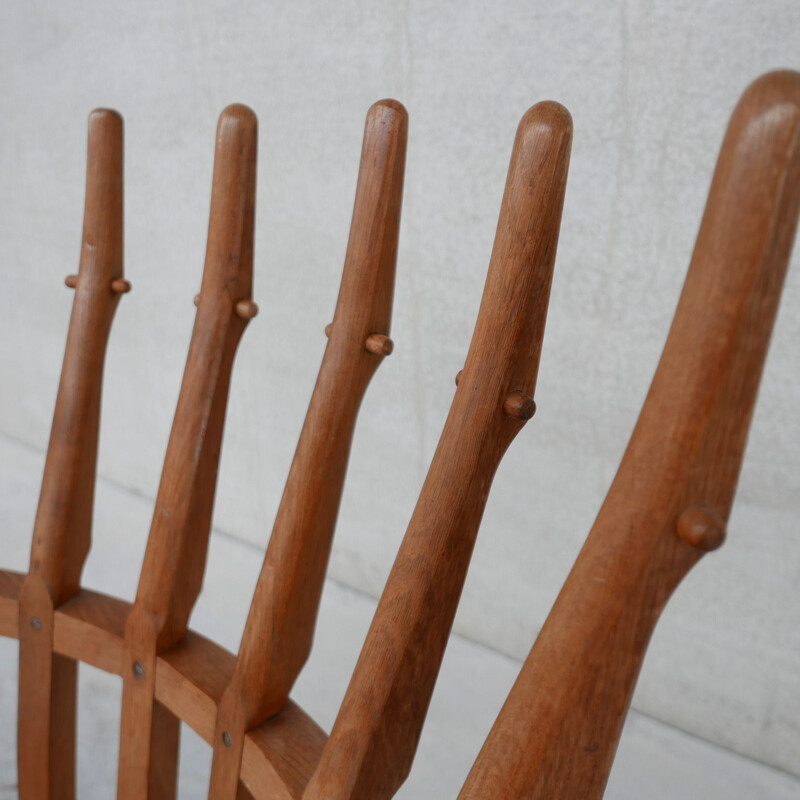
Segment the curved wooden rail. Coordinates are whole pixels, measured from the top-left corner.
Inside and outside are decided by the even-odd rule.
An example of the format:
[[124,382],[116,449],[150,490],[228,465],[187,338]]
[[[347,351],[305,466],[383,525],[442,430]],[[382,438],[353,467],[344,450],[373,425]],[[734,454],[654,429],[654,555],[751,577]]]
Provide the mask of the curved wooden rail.
[[592,800],[602,796],[646,647],[662,609],[681,580],[704,553],[722,544],[744,452],[749,425],[796,228],[800,203],[800,73],[778,72],[761,77],[747,89],[734,112],[720,154],[690,268],[661,360],[623,460],[592,530],[459,796],[464,799],[578,797]]
[[[284,800],[299,798],[318,760],[327,737],[323,730],[297,705],[289,701],[282,712],[246,734],[241,767],[241,780],[253,795]],[[156,662],[155,698],[175,717],[185,722],[207,742],[212,745],[218,704],[232,675],[235,661],[234,655],[199,634],[189,631],[178,644],[160,654]],[[54,613],[53,652],[76,662],[83,662],[109,673],[122,676],[124,663],[124,637],[125,621],[132,607],[130,603],[93,591],[82,589]],[[19,638],[19,598],[25,575],[0,569],[0,636]]]

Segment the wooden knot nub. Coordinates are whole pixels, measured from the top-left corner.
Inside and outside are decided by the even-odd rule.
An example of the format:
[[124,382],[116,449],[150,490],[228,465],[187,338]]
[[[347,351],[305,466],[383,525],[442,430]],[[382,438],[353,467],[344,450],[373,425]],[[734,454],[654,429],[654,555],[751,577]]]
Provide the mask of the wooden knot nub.
[[112,291],[118,294],[124,294],[130,291],[132,287],[131,286],[130,282],[123,278],[119,278],[112,281],[111,286]]
[[[259,310],[257,304],[251,300],[242,300],[237,302],[235,308],[235,312],[241,319],[249,320],[253,318],[257,315]],[[194,306],[199,307],[200,299],[200,294],[199,293],[194,296]]]
[[[111,290],[117,294],[123,294],[128,292],[132,289],[130,282],[122,278],[116,278],[111,283]],[[79,276],[72,273],[65,278],[65,285],[70,288],[74,289],[77,288]]]
[[259,310],[257,304],[251,300],[241,300],[236,305],[236,312],[239,317],[246,320],[250,320],[256,316]]
[[380,334],[372,334],[366,339],[365,346],[368,351],[374,354],[382,356],[387,356],[391,354],[393,350],[393,342],[388,336]]
[[536,408],[535,400],[520,390],[514,390],[505,399],[503,407],[506,413],[510,416],[526,422],[535,415]]
[[458,386],[463,372],[463,369],[456,374],[455,378],[455,382],[456,386]]
[[677,534],[688,544],[704,552],[709,552],[718,548],[723,544],[726,537],[726,523],[722,518],[712,507],[702,504],[688,506],[680,515],[677,521]]
[[[391,354],[394,346],[392,340],[388,336],[380,334],[370,334],[365,341],[365,346],[366,350],[374,354],[382,356],[387,356]],[[327,338],[331,337],[333,326],[333,322],[325,326],[324,332]]]

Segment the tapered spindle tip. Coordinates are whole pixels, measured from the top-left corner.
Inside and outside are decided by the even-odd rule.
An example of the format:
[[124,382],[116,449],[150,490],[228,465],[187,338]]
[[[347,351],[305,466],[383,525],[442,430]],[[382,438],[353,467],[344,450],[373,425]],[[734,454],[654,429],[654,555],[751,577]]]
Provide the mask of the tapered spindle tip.
[[713,507],[702,504],[689,506],[681,513],[677,522],[677,531],[680,538],[693,547],[705,552],[709,552],[717,549],[724,543],[726,536],[726,523]]
[[536,409],[535,400],[520,390],[515,390],[508,395],[504,402],[504,411],[510,416],[525,422],[534,416]]
[[239,317],[246,320],[249,320],[255,317],[258,313],[258,307],[256,303],[251,300],[241,300],[236,305],[236,312]]
[[392,340],[387,336],[380,334],[372,334],[367,339],[365,345],[367,350],[374,354],[382,356],[387,356],[391,354],[394,346]]
[[123,278],[119,278],[112,281],[111,286],[112,291],[118,294],[124,294],[129,292],[132,287],[130,282]]
[[257,117],[254,111],[244,104],[235,103],[226,107],[220,114],[218,126],[218,131],[220,134],[231,129],[235,129],[245,133],[255,133],[258,124]]
[[[526,170],[540,170],[541,153],[549,151],[560,166],[559,171],[565,172],[568,165],[572,139],[573,127],[571,115],[565,107],[555,101],[543,101],[529,108],[521,119],[516,134],[514,152],[527,165]],[[512,155],[512,165],[516,159]]]
[[764,74],[755,79],[747,88],[740,99],[739,105],[754,103],[758,104],[773,105],[775,101],[792,103],[796,106],[800,100],[800,72],[785,69],[772,71]]
[[74,274],[70,274],[65,279],[65,285],[69,288],[75,289],[78,284],[78,275]]
[[366,119],[366,130],[374,135],[379,133],[381,137],[387,135],[392,139],[398,138],[403,144],[407,139],[408,115],[403,105],[394,99],[384,99],[375,103],[369,108]]
[[407,120],[408,114],[403,104],[396,100],[390,98],[386,98],[373,103],[368,112],[370,114],[376,113],[397,115]]
[[122,145],[124,126],[122,116],[114,110],[105,108],[97,108],[90,113],[88,119],[89,153],[91,161],[93,153],[99,158],[99,153],[107,152],[108,157],[112,157],[118,164],[117,168],[121,171]]
[[542,101],[534,105],[527,110],[520,121],[519,128],[522,131],[532,128],[539,129],[546,128],[557,134],[572,134],[573,124],[570,112],[560,103],[553,101]]
[[122,125],[123,119],[120,113],[112,109],[106,108],[96,108],[89,113],[89,123],[91,127],[94,123],[107,124],[115,124]]

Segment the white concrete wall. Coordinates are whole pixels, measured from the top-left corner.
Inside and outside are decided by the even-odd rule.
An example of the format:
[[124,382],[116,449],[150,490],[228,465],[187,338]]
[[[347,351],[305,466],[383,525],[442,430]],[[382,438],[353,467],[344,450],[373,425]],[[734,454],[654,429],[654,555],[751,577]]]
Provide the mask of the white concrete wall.
[[[459,632],[519,658],[526,653],[598,510],[637,415],[675,308],[727,117],[746,83],[770,68],[800,66],[800,2],[681,2],[307,3],[5,1],[0,8],[0,232],[3,290],[0,294],[0,431],[41,448],[47,440],[71,299],[61,280],[77,265],[81,228],[86,115],[95,105],[116,107],[126,119],[126,270],[135,290],[121,302],[109,347],[99,469],[104,476],[149,498],[154,495],[181,376],[202,268],[216,116],[230,101],[248,102],[261,118],[255,297],[262,309],[241,345],[234,375],[215,524],[234,537],[265,545],[324,345],[323,329],[333,312],[352,205],[364,113],[371,102],[386,95],[400,99],[410,112],[410,136],[393,331],[396,352],[380,369],[363,405],[331,566],[333,578],[373,594],[379,592],[405,528],[444,420],[477,313],[516,122],[528,106],[544,98],[560,100],[576,121],[572,163],[537,396],[538,415],[512,447],[497,476],[457,621]],[[706,558],[680,589],[657,629],[635,698],[636,707],[708,739],[800,774],[800,422],[800,251],[788,278],[726,547]],[[30,534],[2,529],[3,539]]]

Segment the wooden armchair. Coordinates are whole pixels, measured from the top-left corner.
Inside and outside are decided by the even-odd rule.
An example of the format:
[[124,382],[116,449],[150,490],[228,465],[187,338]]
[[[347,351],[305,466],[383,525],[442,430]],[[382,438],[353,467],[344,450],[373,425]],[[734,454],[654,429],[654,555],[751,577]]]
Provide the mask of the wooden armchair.
[[[569,113],[556,103],[540,103],[526,112],[517,131],[491,262],[476,327],[438,448],[330,736],[288,697],[308,657],[359,405],[374,371],[391,351],[390,324],[408,122],[402,105],[387,99],[368,112],[348,250],[329,339],[236,657],[187,628],[202,583],[231,371],[238,340],[258,310],[251,297],[257,122],[249,108],[233,105],[222,113],[218,128],[206,262],[192,338],[134,605],[82,588],[80,579],[90,540],[104,354],[116,305],[129,286],[122,269],[122,119],[111,110],[90,115],[85,218],[79,273],[66,279],[75,295],[27,575],[0,571],[0,634],[19,638],[18,781],[22,800],[75,797],[76,665],[81,661],[123,677],[118,797],[127,800],[175,797],[179,723],[185,721],[214,748],[210,798],[390,798],[410,769],[453,620],[494,473],[508,445],[536,410],[533,400],[567,176],[572,130]],[[780,71],[760,78],[744,93],[727,130],[686,283],[658,369],[632,438],[599,516],[459,796],[463,798],[601,798],[644,653],[658,616],[681,579],[703,554],[722,545],[760,377],[800,209],[800,74]]]

